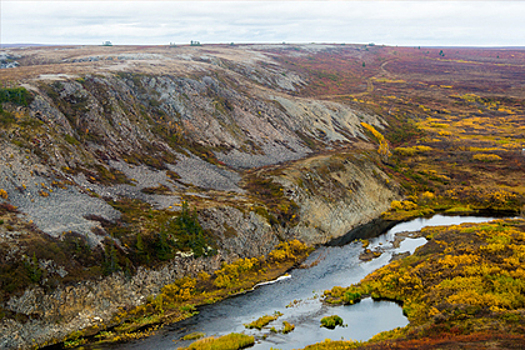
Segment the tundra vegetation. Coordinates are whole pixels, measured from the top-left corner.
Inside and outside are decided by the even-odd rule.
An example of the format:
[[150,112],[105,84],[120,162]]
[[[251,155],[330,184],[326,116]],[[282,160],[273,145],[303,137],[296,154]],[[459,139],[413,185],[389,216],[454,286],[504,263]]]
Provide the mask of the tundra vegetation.
[[[525,279],[520,261],[525,244],[525,222],[520,219],[505,219],[482,224],[466,224],[443,227],[426,227],[419,233],[430,241],[418,249],[413,255],[393,262],[369,275],[358,284],[347,287],[335,287],[324,292],[324,301],[329,304],[352,304],[370,296],[375,300],[390,300],[400,303],[410,322],[405,328],[379,333],[361,348],[369,348],[394,346],[400,349],[408,348],[440,346],[444,339],[453,344],[472,341],[473,347],[483,347],[485,342],[496,334],[501,334],[493,340],[504,345],[507,340],[524,345],[523,329],[525,322],[522,311],[525,305],[523,294]],[[347,348],[356,348],[350,342]]]
[[[323,122],[313,118],[307,129],[277,120],[277,127],[293,125],[294,135],[311,156],[329,155],[327,162],[316,169],[322,179],[332,179],[345,169],[342,154],[373,162],[388,175],[384,185],[401,184],[404,198],[392,201],[382,219],[397,221],[439,212],[454,213],[497,212],[515,215],[525,211],[525,97],[523,89],[525,54],[524,50],[440,49],[397,48],[374,45],[327,46],[322,49],[288,45],[263,48],[249,47],[265,58],[248,67],[242,58],[252,57],[241,47],[209,46],[190,48],[214,58],[211,65],[203,58],[189,58],[192,69],[160,70],[135,58],[137,65],[127,71],[116,56],[105,57],[105,74],[79,51],[29,51],[19,60],[21,67],[3,70],[0,80],[0,139],[14,152],[0,155],[8,168],[16,172],[9,161],[18,159],[32,166],[31,177],[43,167],[51,169],[48,183],[38,182],[34,192],[43,199],[51,199],[56,191],[80,188],[74,179],[80,178],[95,186],[136,186],[140,183],[109,163],[118,159],[131,168],[144,166],[166,174],[170,183],[144,186],[138,192],[146,196],[171,195],[180,197],[181,208],[160,208],[145,200],[123,196],[110,198],[87,187],[81,191],[106,202],[121,215],[115,221],[92,215],[87,219],[100,222],[102,243],[92,247],[85,235],[69,230],[58,236],[46,234],[11,204],[15,196],[27,196],[29,183],[19,183],[17,175],[5,180],[16,184],[16,190],[0,187],[0,305],[38,285],[46,291],[114,274],[132,275],[141,267],[157,268],[179,255],[213,259],[223,239],[201,225],[207,209],[227,206],[265,218],[282,242],[270,254],[233,260],[216,271],[183,277],[149,298],[143,305],[123,311],[107,324],[71,334],[64,344],[77,347],[93,335],[97,341],[126,340],[150,334],[157,327],[192,315],[199,306],[251,288],[258,281],[275,277],[306,257],[311,248],[283,234],[308,221],[301,214],[301,199],[282,185],[292,161],[243,167],[219,157],[235,149],[255,159],[265,153],[264,142],[274,130],[257,138],[243,137],[244,125],[230,116],[256,115],[258,124],[288,110],[256,89],[271,89],[284,96],[312,100],[329,106],[342,105],[356,111],[357,129],[351,130],[336,122],[321,131]],[[352,304],[367,296],[401,302],[411,325],[379,335],[369,343],[323,342],[308,349],[382,348],[429,348],[461,343],[481,348],[494,340],[502,349],[509,344],[524,344],[521,256],[523,222],[516,220],[487,224],[422,230],[431,241],[410,257],[391,263],[352,287],[337,287],[326,293],[325,302]],[[222,172],[235,170],[241,178],[238,191],[218,190],[192,184],[169,167],[182,160],[175,154],[198,158]],[[358,181],[341,187],[339,182],[301,177],[291,179],[299,188],[326,201],[345,196],[360,186]],[[211,140],[199,139],[199,134],[208,130],[202,125],[193,125],[183,112],[202,97],[207,99],[193,120],[212,114],[215,128],[228,136]],[[179,90],[173,100],[184,101],[184,106],[166,103],[166,96],[150,86],[163,83],[174,78]],[[29,322],[30,316],[1,308],[0,318]],[[67,269],[65,277],[52,274],[43,264],[50,261]],[[56,80],[33,80],[47,73],[70,75]],[[112,47],[114,54],[133,55],[136,48]],[[248,345],[243,336],[231,336],[223,341]],[[111,132],[119,135],[126,147],[114,146]],[[62,121],[45,106],[47,102],[66,118]],[[141,48],[151,55],[165,54],[163,49]],[[326,131],[337,131],[346,138],[331,139]],[[222,338],[200,340],[203,347],[218,341]],[[376,124],[365,117],[372,115],[382,120]],[[235,228],[228,229],[227,236],[236,236]],[[105,117],[94,120],[95,111]],[[292,165],[301,169],[301,159]],[[196,85],[211,79],[213,84]],[[119,96],[110,88],[118,86]],[[245,94],[235,98],[233,91]]]
[[196,341],[189,346],[181,349],[186,350],[236,350],[245,348],[254,345],[256,339],[252,336],[236,333],[232,333],[227,335],[223,336],[217,338],[213,337],[204,338]]
[[[348,72],[362,84],[353,83],[342,74],[337,82],[329,79],[308,86],[308,95],[323,94],[320,89],[332,91],[325,96],[332,100],[363,105],[388,119],[391,127],[384,132],[392,154],[383,164],[384,169],[405,188],[406,197],[391,203],[391,209],[382,215],[388,220],[404,220],[437,212],[455,213],[498,212],[517,215],[524,204],[523,172],[524,168],[524,95],[515,89],[520,85],[517,76],[491,80],[501,72],[506,72],[525,58],[522,53],[504,55],[506,61],[498,63],[488,52],[477,52],[477,59],[471,50],[451,50],[444,55],[433,49],[423,52],[408,48],[382,48],[369,46],[369,60],[360,75]],[[493,345],[502,348],[522,347],[525,343],[523,332],[523,278],[519,274],[519,257],[525,225],[521,220],[507,220],[489,224],[428,228],[421,232],[430,241],[411,256],[394,262],[368,276],[356,286],[337,287],[325,292],[324,302],[353,304],[365,297],[397,301],[411,322],[407,327],[379,334],[368,342],[328,341],[310,346],[305,349],[381,349],[488,348]],[[286,59],[298,69],[323,69],[335,76],[335,71],[350,71],[337,66],[344,63],[344,55],[333,51],[330,64],[321,57]],[[469,75],[482,64],[486,70],[482,78],[474,82]],[[357,60],[351,69],[355,72],[359,69]],[[450,70],[453,74],[446,78],[443,72]],[[379,149],[381,138],[374,135]],[[481,57],[490,60],[481,64]]]
[[[452,50],[444,56],[435,49],[424,51],[408,48],[393,48],[367,45],[365,52],[366,67],[360,67],[360,61],[354,60],[351,49],[334,50],[306,56],[292,56],[282,52],[283,63],[295,71],[323,73],[309,74],[311,82],[300,93],[304,96],[319,96],[365,109],[382,116],[390,123],[384,134],[392,154],[383,163],[383,168],[405,187],[406,201],[392,204],[392,210],[383,215],[386,220],[403,220],[411,217],[428,215],[436,211],[458,212],[463,213],[484,210],[517,212],[524,203],[525,188],[523,184],[524,156],[524,97],[518,89],[520,77],[509,72],[525,58],[521,51],[500,55],[500,62],[487,51],[463,50]],[[381,132],[363,124],[377,142],[379,153],[387,153]],[[475,82],[472,76],[482,65],[486,73]],[[498,79],[498,74],[505,74]]]
[[[197,313],[197,306],[216,302],[229,296],[249,290],[258,282],[275,278],[281,275],[299,262],[306,258],[312,249],[297,240],[281,243],[266,257],[238,259],[230,264],[225,264],[211,276],[205,272],[199,273],[196,278],[185,277],[165,286],[157,296],[149,298],[146,303],[130,310],[118,313],[104,328],[111,328],[111,330],[102,332],[99,324],[76,333],[74,337],[77,342],[96,335],[97,343],[117,342],[135,339],[147,336],[166,324],[176,322],[191,316]],[[283,314],[277,312],[271,316],[265,316],[245,326],[249,328],[260,329]],[[65,339],[66,344],[73,339]]]

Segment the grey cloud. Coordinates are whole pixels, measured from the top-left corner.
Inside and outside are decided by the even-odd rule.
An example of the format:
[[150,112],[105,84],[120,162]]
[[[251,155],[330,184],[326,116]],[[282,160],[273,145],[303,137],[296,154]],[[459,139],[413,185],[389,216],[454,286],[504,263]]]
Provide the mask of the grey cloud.
[[34,1],[2,1],[0,41],[3,43],[30,42],[54,44],[97,44],[102,40],[111,40],[116,44],[165,44],[169,42],[187,43],[191,40],[199,40],[204,43],[225,42],[277,42],[286,41],[309,42],[353,42],[360,43],[373,42],[395,45],[525,45],[525,21],[521,18],[525,11],[525,2],[470,1],[244,1]]

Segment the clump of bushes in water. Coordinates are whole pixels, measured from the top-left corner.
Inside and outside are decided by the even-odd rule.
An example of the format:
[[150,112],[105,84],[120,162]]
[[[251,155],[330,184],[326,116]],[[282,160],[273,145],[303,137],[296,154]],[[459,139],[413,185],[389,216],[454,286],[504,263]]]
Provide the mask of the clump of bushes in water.
[[283,321],[283,328],[280,330],[278,330],[274,327],[273,327],[269,330],[274,333],[278,333],[285,334],[292,332],[295,328],[295,325],[290,323],[286,321]]
[[366,343],[365,342],[348,340],[335,341],[329,340],[331,339],[326,339],[325,341],[307,346],[302,350],[340,350],[359,349],[363,347]]
[[252,336],[242,334],[234,333],[230,333],[232,334],[225,335],[218,338],[212,337],[205,338],[198,340],[187,347],[180,350],[236,350],[245,348],[251,346],[255,344],[255,338]]
[[331,304],[340,304],[351,305],[356,303],[360,301],[362,297],[362,291],[358,287],[354,286],[346,287],[335,286],[330,290],[325,290],[324,292],[325,302]]
[[256,329],[260,330],[271,322],[277,319],[281,316],[283,315],[283,314],[277,311],[272,315],[267,315],[263,316],[256,320],[248,324],[244,324],[245,328],[250,329],[256,328]]
[[324,327],[330,329],[335,329],[335,327],[339,326],[343,326],[343,319],[337,315],[333,315],[331,316],[327,316],[322,318],[321,321],[321,327]]
[[290,333],[291,332],[295,329],[295,325],[290,323],[286,321],[283,321],[283,329],[280,331],[284,334]]

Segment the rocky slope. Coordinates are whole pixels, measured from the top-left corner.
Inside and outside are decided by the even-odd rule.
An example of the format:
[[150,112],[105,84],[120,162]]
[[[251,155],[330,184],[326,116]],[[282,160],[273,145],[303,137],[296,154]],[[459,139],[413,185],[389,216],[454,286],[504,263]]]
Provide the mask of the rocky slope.
[[[0,349],[23,348],[59,339],[74,331],[107,320],[120,309],[139,305],[150,295],[156,295],[163,286],[183,276],[219,269],[221,262],[268,254],[279,241],[295,238],[312,245],[328,243],[380,215],[399,194],[399,189],[377,165],[376,142],[361,124],[373,125],[379,132],[388,126],[382,118],[336,103],[294,96],[308,81],[308,77],[283,67],[266,47],[210,47],[146,48],[118,47],[46,48],[13,50],[2,54],[17,57],[18,67],[2,70],[2,104],[0,132],[0,186],[3,204],[0,209],[1,291]],[[169,231],[181,211],[188,202],[202,228],[204,246],[195,247],[182,231]],[[301,50],[325,50],[331,47],[307,46]],[[158,255],[158,248],[169,247],[169,255]]]

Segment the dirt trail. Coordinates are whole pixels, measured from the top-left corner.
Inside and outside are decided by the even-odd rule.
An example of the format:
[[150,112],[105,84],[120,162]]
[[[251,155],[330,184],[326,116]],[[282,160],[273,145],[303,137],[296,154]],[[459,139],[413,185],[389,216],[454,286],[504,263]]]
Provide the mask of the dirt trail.
[[389,78],[396,78],[393,74],[386,70],[385,67],[391,60],[389,60],[382,63],[379,69],[379,73],[370,78],[367,79],[366,84],[367,82],[367,87],[366,91],[358,93],[353,94],[349,94],[325,95],[318,96],[318,98],[323,99],[333,99],[349,97],[357,97],[366,95],[372,93],[375,89],[373,82],[374,78],[384,77],[385,75]]

